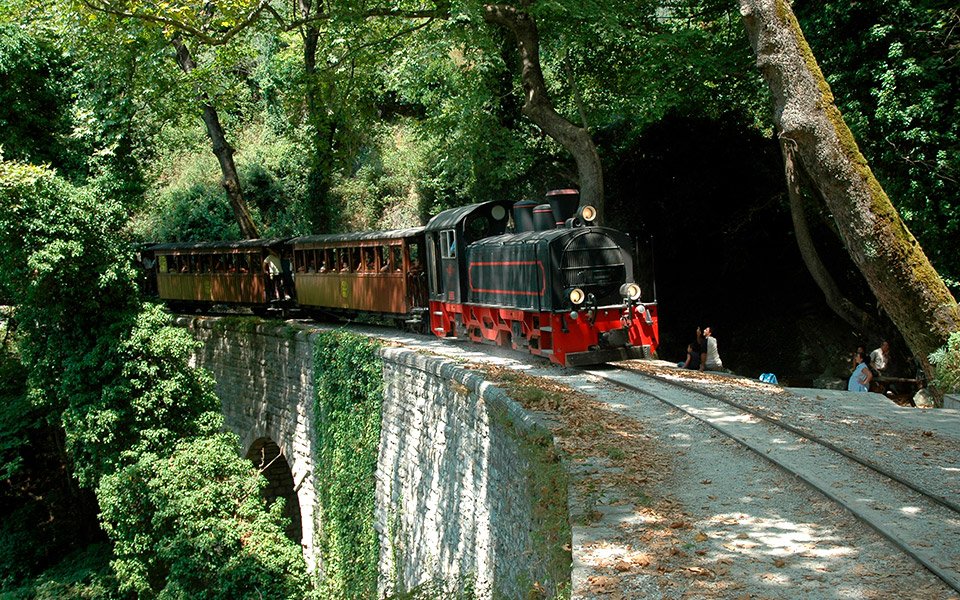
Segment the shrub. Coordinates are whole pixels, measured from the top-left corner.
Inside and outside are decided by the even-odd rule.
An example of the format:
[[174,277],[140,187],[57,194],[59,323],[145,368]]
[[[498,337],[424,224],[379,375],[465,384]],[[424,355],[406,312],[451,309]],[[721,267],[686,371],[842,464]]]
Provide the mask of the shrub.
[[222,433],[182,441],[169,454],[131,451],[129,465],[102,478],[98,491],[105,530],[116,542],[113,565],[123,590],[135,591],[140,596],[205,599],[274,598],[302,598],[307,588],[301,547],[284,536],[281,501],[275,502],[267,512],[259,490],[265,483],[249,462],[239,457],[239,443],[235,435]]
[[947,343],[941,348],[930,355],[929,359],[934,368],[934,378],[932,384],[945,394],[960,393],[960,331],[951,334]]

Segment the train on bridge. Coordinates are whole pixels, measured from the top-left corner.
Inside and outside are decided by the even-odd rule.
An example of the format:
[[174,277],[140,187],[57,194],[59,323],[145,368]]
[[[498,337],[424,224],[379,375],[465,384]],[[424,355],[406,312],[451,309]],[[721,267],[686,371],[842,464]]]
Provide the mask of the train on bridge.
[[580,205],[577,190],[557,190],[547,194],[548,203],[491,201],[446,210],[433,217],[426,226],[407,229],[226,242],[172,243],[153,245],[141,250],[149,287],[176,312],[207,311],[217,306],[249,307],[255,314],[267,314],[272,310],[298,310],[308,314],[333,314],[347,318],[362,314],[389,319],[402,327],[528,351],[562,365],[582,365],[654,355],[658,342],[657,303],[651,292],[638,286],[636,252],[628,235],[596,224],[596,209]]

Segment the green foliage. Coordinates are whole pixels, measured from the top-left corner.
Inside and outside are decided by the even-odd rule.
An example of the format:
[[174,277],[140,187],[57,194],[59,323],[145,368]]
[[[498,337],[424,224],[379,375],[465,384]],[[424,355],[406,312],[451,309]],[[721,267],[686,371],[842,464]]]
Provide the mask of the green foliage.
[[27,397],[27,373],[10,345],[5,343],[0,354],[0,466],[0,480],[7,484],[0,488],[0,502],[4,507],[4,518],[0,523],[0,588],[5,588],[30,575],[37,565],[45,562],[51,541],[61,533],[58,523],[49,523],[55,501],[51,496],[61,496],[52,490],[43,498],[36,494],[43,490],[34,484],[38,478],[47,483],[56,477],[47,477],[42,467],[51,467],[37,447],[48,431],[46,411],[32,406]]
[[[413,116],[406,123],[421,150],[424,167],[416,183],[425,211],[434,214],[440,210],[472,201],[504,197],[521,197],[545,187],[544,176],[534,171],[534,159],[545,152],[545,141],[520,115],[521,98],[515,95],[517,73],[513,73],[515,46],[498,31],[485,26],[476,4],[451,20],[419,32],[397,51],[386,72],[386,83],[396,99],[394,103]],[[557,170],[552,169],[545,176],[550,178]]]
[[935,373],[932,383],[943,393],[947,394],[960,393],[960,332],[955,332],[950,335],[947,344],[929,356],[929,360],[934,367]]
[[118,592],[116,579],[109,565],[111,550],[108,544],[93,544],[69,554],[58,564],[47,570],[40,576],[22,587],[11,588],[4,593],[3,598],[11,600],[119,600],[129,597]]
[[335,177],[330,199],[339,210],[340,219],[329,227],[333,230],[395,229],[420,225],[427,212],[422,200],[422,187],[427,175],[426,152],[418,146],[415,129],[404,121],[394,125],[379,128],[375,138],[376,144],[365,153],[363,163],[353,174]]
[[0,145],[7,157],[39,163],[51,163],[62,167],[69,159],[71,121],[69,111],[69,90],[64,84],[69,78],[64,59],[58,49],[48,42],[31,36],[14,23],[0,23]]
[[114,323],[80,359],[67,362],[62,376],[64,391],[70,402],[62,417],[67,436],[68,448],[76,460],[75,474],[84,485],[92,486],[104,475],[114,471],[130,458],[124,453],[132,447],[138,452],[162,453],[177,445],[179,439],[211,435],[218,431],[222,422],[218,400],[213,392],[213,380],[207,373],[192,369],[187,362],[196,343],[185,330],[167,327],[168,317],[159,306],[145,305],[141,311]]
[[63,407],[67,400],[62,394],[62,375],[69,357],[81,358],[106,328],[133,308],[136,294],[130,260],[120,236],[125,220],[123,209],[119,204],[98,196],[95,190],[75,188],[48,170],[21,163],[0,161],[0,264],[0,297],[17,300],[17,315],[22,335],[20,347],[24,363],[30,371],[33,391],[58,407]]
[[221,186],[213,182],[196,183],[187,188],[178,188],[167,191],[159,201],[151,207],[150,222],[142,226],[138,233],[143,239],[158,242],[183,242],[207,240],[233,240],[240,239],[240,229],[234,218],[231,206]]
[[[564,0],[527,6],[538,21],[541,63],[550,96],[559,113],[573,123],[591,128],[607,168],[625,158],[615,140],[629,140],[667,114],[721,117],[733,113],[744,115],[756,127],[769,128],[768,95],[760,78],[735,5],[711,0],[669,4],[625,2],[587,3]],[[544,191],[576,182],[576,169],[568,153],[521,116],[523,97],[520,60],[511,34],[483,22],[481,3],[465,2],[455,7],[455,18],[417,32],[390,62],[387,81],[402,105],[419,107],[423,115],[415,128],[427,168],[417,183],[425,204],[432,211],[478,199],[540,197]]]
[[374,525],[375,497],[375,477],[380,429],[382,397],[382,364],[376,343],[364,337],[338,331],[318,336],[314,357],[314,369],[317,392],[316,408],[317,461],[319,518],[324,525],[317,544],[324,570],[320,591],[321,598],[352,600],[376,597],[379,545]]
[[62,424],[76,479],[96,491],[104,528],[115,544],[115,567],[119,588],[147,597],[196,597],[200,590],[209,590],[206,597],[302,597],[305,591],[304,567],[299,546],[284,537],[280,505],[267,511],[257,489],[262,483],[248,462],[239,457],[236,439],[221,433],[222,419],[210,376],[188,365],[195,343],[187,332],[169,327],[168,317],[159,306],[139,304],[134,286],[129,243],[121,236],[126,215],[119,204],[102,199],[94,188],[76,189],[47,170],[18,163],[0,162],[0,291],[16,300],[24,365],[29,371],[28,398]]
[[0,350],[0,480],[8,480],[19,471],[24,462],[19,449],[26,444],[29,433],[42,425],[42,421],[31,414],[31,408],[26,395],[26,383],[28,373],[7,343]]
[[[162,158],[150,169],[157,183],[148,194],[150,202],[134,223],[135,234],[139,239],[155,241],[186,241],[239,239],[240,232],[220,181],[216,164],[198,124],[186,122],[164,130],[162,138]],[[263,237],[278,237],[308,233],[305,202],[306,170],[304,153],[294,140],[279,136],[263,123],[250,123],[237,141],[236,161],[245,198]]]
[[134,450],[127,453],[128,465],[102,478],[98,490],[105,530],[116,542],[113,565],[123,590],[132,590],[142,597],[231,599],[236,598],[302,598],[307,587],[300,546],[285,537],[282,522],[282,502],[277,502],[266,512],[259,491],[266,481],[258,476],[249,462],[239,458],[239,442],[233,434],[214,434],[179,442],[168,454]]

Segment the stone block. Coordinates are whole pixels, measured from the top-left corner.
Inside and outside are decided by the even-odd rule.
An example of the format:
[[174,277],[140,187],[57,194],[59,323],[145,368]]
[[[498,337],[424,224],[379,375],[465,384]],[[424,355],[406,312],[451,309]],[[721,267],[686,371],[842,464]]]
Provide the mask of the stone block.
[[948,409],[960,410],[960,394],[949,394],[944,396],[943,408]]

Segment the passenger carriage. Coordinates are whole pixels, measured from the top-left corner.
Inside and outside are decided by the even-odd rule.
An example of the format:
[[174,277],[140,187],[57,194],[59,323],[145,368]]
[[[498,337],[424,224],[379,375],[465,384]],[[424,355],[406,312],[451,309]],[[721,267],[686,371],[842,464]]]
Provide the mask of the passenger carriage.
[[[157,295],[175,307],[188,305],[206,307],[218,304],[245,306],[264,309],[273,302],[286,300],[285,283],[289,281],[288,261],[284,255],[286,239],[256,239],[256,240],[162,244],[149,247],[155,261]],[[268,258],[276,262],[280,271],[279,275],[272,278],[263,264]]]
[[425,274],[421,264],[424,238],[424,227],[400,230],[307,236],[292,239],[293,276],[298,306],[307,309],[323,309],[330,312],[351,313],[363,312],[386,316],[408,324],[416,324],[427,309],[427,295]]

